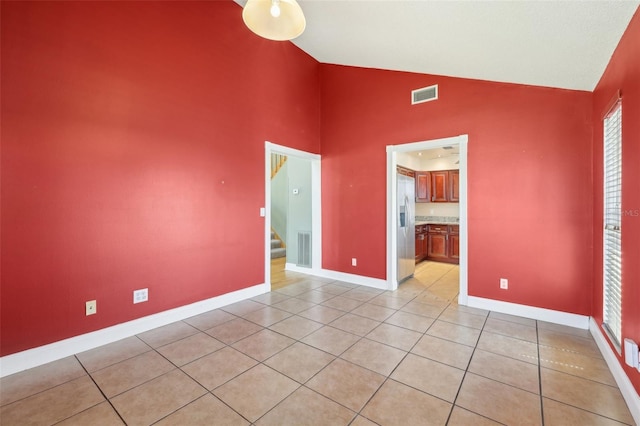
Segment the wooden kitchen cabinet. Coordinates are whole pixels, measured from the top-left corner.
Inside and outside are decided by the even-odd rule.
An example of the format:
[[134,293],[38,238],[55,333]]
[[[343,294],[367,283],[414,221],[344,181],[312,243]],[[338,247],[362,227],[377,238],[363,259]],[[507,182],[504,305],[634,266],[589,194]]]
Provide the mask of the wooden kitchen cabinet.
[[416,184],[416,202],[422,203],[425,202],[430,202],[431,184],[431,177],[430,172],[418,172],[418,170],[415,174]]
[[428,242],[427,253],[427,257],[433,260],[440,260],[449,258],[448,241],[448,225],[427,225],[428,229],[427,233]]
[[449,180],[449,175],[448,171],[430,171],[431,183],[431,202],[448,202],[449,188],[448,182]]
[[459,254],[459,225],[451,225],[449,231],[449,258],[456,261],[458,264],[460,255]]
[[434,171],[430,172],[431,184],[431,202],[459,202],[459,170],[446,170],[444,171]]
[[433,260],[444,260],[449,258],[448,253],[447,234],[433,234],[429,233],[428,236],[428,250],[427,257]]
[[431,224],[427,226],[427,244],[426,259],[435,261],[453,263],[459,263],[459,225],[435,225]]
[[407,176],[414,177],[415,179],[415,176],[416,172],[412,170],[401,166],[397,166],[397,173]]
[[422,241],[424,236],[422,235],[423,231],[423,226],[418,226],[418,224],[415,228],[415,258],[416,264],[423,259],[425,255],[423,248],[423,243]]
[[445,170],[443,171],[415,171],[416,203],[437,202],[459,202],[459,170]]
[[459,202],[459,170],[450,170],[448,173],[448,198],[449,202]]

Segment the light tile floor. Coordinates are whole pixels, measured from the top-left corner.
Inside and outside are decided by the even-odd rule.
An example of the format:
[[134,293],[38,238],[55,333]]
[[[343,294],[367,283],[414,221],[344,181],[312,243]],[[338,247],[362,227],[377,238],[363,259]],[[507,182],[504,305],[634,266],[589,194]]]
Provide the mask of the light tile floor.
[[597,347],[587,331],[456,305],[458,270],[457,266],[425,262],[418,266],[415,278],[403,283],[397,292],[388,292],[327,280],[290,275],[288,285],[269,293],[1,379],[0,384],[0,423],[4,425],[113,425],[125,423],[131,425],[397,425],[610,425],[633,424],[633,419]]

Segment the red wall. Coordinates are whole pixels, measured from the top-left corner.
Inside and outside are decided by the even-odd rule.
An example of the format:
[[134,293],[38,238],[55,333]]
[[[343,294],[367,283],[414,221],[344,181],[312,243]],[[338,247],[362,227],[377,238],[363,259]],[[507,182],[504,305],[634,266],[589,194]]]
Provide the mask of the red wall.
[[[602,270],[603,172],[603,130],[602,119],[610,101],[619,89],[622,94],[622,209],[624,213],[622,217],[622,290],[623,294],[622,317],[622,330],[623,338],[630,338],[640,343],[640,151],[640,8],[632,19],[594,92],[593,115],[594,139],[594,197],[595,201],[594,218],[594,277],[593,308],[591,314],[598,324],[602,324],[603,297]],[[623,366],[638,393],[640,393],[640,373],[629,367],[621,360]]]
[[[592,93],[370,69],[321,65],[322,113],[323,268],[386,279],[386,146],[468,134],[469,295],[587,315],[591,312],[592,271],[588,266],[592,260],[592,159],[591,150]],[[410,106],[410,90],[439,84],[438,101]],[[499,290],[500,276],[510,279],[509,291]],[[351,257],[358,257],[358,267],[350,266]]]
[[[1,247],[2,251],[1,356],[20,351],[264,282],[263,242],[264,222],[258,208],[264,205],[264,139],[312,152],[319,152],[319,64],[292,44],[270,42],[253,35],[242,23],[240,6],[230,1],[218,2],[2,2],[2,142]],[[132,290],[149,287],[150,302],[132,305]],[[85,317],[85,300],[98,299],[97,315]]]

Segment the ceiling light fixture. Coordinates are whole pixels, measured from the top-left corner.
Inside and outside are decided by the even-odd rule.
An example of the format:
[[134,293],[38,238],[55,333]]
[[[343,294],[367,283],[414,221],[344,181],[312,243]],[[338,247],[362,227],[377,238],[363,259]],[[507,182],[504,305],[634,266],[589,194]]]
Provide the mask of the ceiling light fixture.
[[290,40],[299,36],[304,30],[306,26],[306,21],[300,5],[294,0],[248,0],[243,10],[242,16],[246,25],[251,31],[260,36],[267,39],[279,41]]

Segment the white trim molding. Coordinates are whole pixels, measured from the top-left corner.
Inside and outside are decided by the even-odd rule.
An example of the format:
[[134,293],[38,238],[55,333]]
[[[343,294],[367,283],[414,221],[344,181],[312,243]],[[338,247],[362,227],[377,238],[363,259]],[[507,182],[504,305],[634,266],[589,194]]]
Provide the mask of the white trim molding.
[[629,378],[623,369],[616,355],[607,341],[600,328],[592,317],[589,322],[589,330],[605,360],[618,386],[636,424],[640,425],[640,398]]
[[507,314],[529,318],[587,330],[589,327],[589,316],[569,313],[543,308],[524,305],[472,296],[468,296],[466,306]]
[[0,378],[12,374],[107,344],[159,327],[197,315],[234,303],[260,295],[269,291],[264,284],[260,284],[211,298],[130,321],[42,346],[5,356],[0,359]]
[[388,284],[386,280],[347,273],[325,269],[321,269],[319,276],[339,281],[380,289],[384,290],[388,290]]
[[300,267],[291,263],[285,263],[285,270],[309,275],[310,276],[315,276],[332,280],[345,282],[383,290],[388,290],[388,284],[386,280],[336,271],[319,268],[312,268]]

